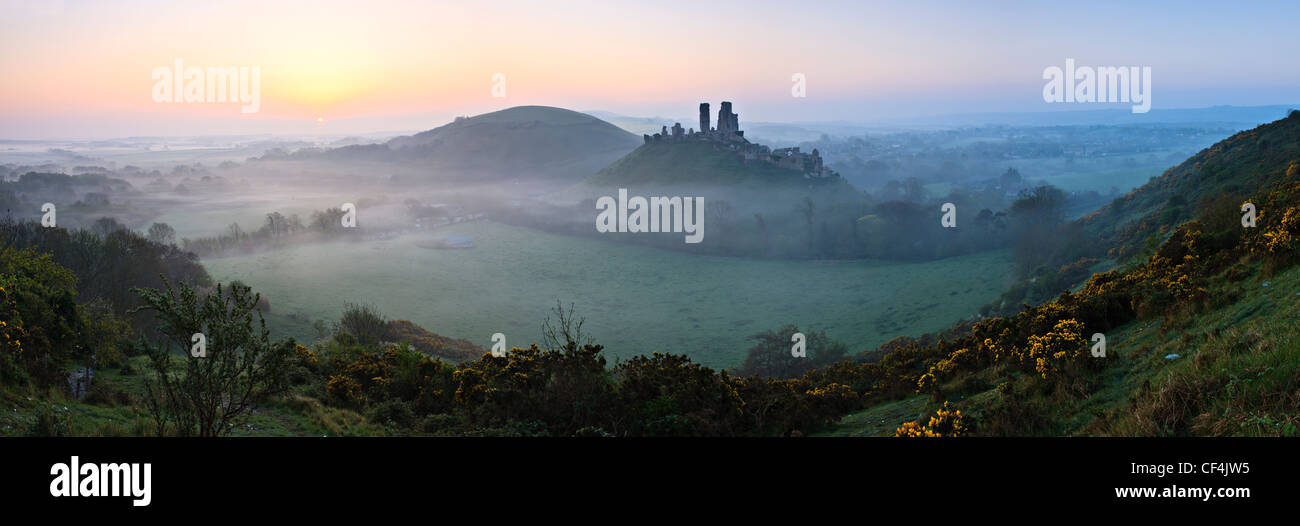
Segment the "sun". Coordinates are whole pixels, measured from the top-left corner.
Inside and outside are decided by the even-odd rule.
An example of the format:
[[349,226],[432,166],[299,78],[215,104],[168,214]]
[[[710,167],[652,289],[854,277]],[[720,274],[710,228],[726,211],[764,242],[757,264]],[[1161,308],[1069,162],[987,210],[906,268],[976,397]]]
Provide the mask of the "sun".
[[325,121],[323,117],[319,117],[316,119],[316,123],[321,124],[323,124]]

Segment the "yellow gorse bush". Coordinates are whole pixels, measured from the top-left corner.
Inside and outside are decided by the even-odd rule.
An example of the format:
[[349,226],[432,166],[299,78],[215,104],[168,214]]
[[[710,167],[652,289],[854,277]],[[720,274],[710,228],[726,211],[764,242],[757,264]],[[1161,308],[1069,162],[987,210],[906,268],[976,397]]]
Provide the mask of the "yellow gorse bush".
[[949,354],[947,358],[938,361],[929,368],[928,372],[918,378],[918,392],[926,392],[939,381],[950,377],[959,370],[972,368],[980,364],[978,353],[966,348],[961,348]]
[[318,361],[313,351],[302,345],[295,345],[295,354],[297,358],[306,363],[311,364],[316,364]]
[[10,353],[14,358],[22,354],[22,339],[27,336],[14,302],[9,297],[9,293],[4,287],[0,287],[0,305],[4,305],[3,319],[0,319],[0,350]]
[[945,401],[942,407],[923,424],[916,422],[908,422],[896,429],[895,437],[958,437],[966,434],[967,429],[962,422],[963,417],[960,410],[950,409],[949,403]]
[[1088,349],[1087,341],[1082,338],[1083,325],[1075,319],[1065,319],[1057,323],[1052,331],[1040,336],[1030,336],[1027,352],[1023,356],[1034,364],[1034,369],[1044,380],[1060,376],[1064,370],[1076,368],[1084,360],[1091,359]]
[[1292,206],[1284,211],[1281,218],[1276,226],[1267,230],[1263,233],[1265,246],[1270,253],[1276,254],[1293,253],[1300,247],[1300,212]]

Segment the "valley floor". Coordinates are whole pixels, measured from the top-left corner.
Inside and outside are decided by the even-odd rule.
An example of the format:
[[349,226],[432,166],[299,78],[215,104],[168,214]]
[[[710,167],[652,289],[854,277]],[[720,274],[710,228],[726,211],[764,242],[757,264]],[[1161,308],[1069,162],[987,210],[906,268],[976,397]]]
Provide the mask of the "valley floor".
[[317,337],[312,320],[336,320],[346,303],[370,303],[391,318],[406,318],[438,334],[490,346],[490,335],[504,332],[511,347],[541,340],[539,327],[557,301],[575,304],[576,311],[587,319],[585,326],[612,361],[656,351],[686,354],[698,363],[717,368],[737,366],[753,343],[750,336],[792,323],[807,331],[823,331],[855,352],[870,349],[902,334],[915,336],[947,328],[954,321],[971,317],[1006,288],[1011,274],[1011,253],[1003,250],[920,263],[869,261],[779,261],[713,257],[550,234],[491,222],[478,222],[440,228],[435,236],[464,235],[474,238],[474,249],[436,250],[421,247],[422,235],[414,234],[376,242],[304,244],[270,252],[202,260],[215,281],[241,280],[271,300],[268,322],[276,334],[310,342]]

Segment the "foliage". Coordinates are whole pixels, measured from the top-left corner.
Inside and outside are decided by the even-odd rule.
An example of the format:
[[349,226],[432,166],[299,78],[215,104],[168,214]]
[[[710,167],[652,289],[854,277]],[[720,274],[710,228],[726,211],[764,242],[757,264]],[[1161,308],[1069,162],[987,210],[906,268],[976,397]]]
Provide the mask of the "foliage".
[[767,331],[751,336],[757,343],[749,349],[746,359],[734,372],[739,376],[759,376],[769,378],[796,378],[811,370],[829,365],[845,359],[848,354],[848,349],[843,343],[832,340],[822,331],[805,333],[805,350],[807,355],[803,357],[794,357],[792,351],[792,335],[800,332],[797,326],[790,324],[775,331]]
[[744,403],[731,376],[691,362],[688,357],[655,352],[648,356],[638,356],[616,367],[613,374],[618,380],[618,402],[624,409],[627,420],[621,423],[620,430],[625,429],[627,434],[642,436],[726,436],[742,425]]
[[[202,298],[188,285],[181,283],[179,291],[164,279],[164,290],[136,289],[145,304],[140,310],[152,312],[159,321],[160,341],[155,345],[144,344],[155,376],[146,384],[149,407],[160,430],[171,430],[180,435],[219,436],[228,434],[253,404],[285,389],[288,363],[296,348],[292,340],[272,341],[260,312],[256,310],[259,297],[245,286],[233,285],[227,289],[218,284],[214,292]],[[206,356],[193,356],[190,352],[195,334],[202,334],[206,339]],[[175,364],[179,350],[182,363]]]
[[[194,286],[208,286],[211,280],[195,255],[172,246],[157,243],[126,229],[116,228],[99,233],[88,230],[69,230],[62,228],[45,228],[35,221],[17,222],[0,219],[0,237],[7,246],[17,249],[32,248],[37,254],[49,254],[52,261],[65,268],[79,280],[75,300],[84,303],[102,299],[118,316],[125,316],[141,304],[139,296],[131,291],[135,288],[160,288],[164,280]],[[145,316],[135,316],[128,320],[138,331],[153,327],[153,320]]]
[[85,337],[85,325],[76,304],[75,275],[67,269],[57,264],[49,254],[39,254],[35,250],[4,247],[0,249],[0,286],[4,291],[4,323],[7,351],[5,360],[15,367],[4,375],[10,380],[29,379],[38,386],[45,387],[61,384],[65,376],[63,369],[74,360],[88,358],[92,352]]
[[895,437],[958,437],[963,436],[967,433],[967,429],[963,423],[963,416],[960,410],[950,409],[949,404],[946,400],[941,408],[923,424],[919,422],[906,422],[895,431]]
[[349,303],[345,305],[343,313],[338,324],[337,330],[346,332],[363,344],[372,345],[384,340],[387,335],[387,320],[374,306]]
[[617,403],[599,346],[545,350],[533,345],[526,349],[515,348],[501,357],[485,354],[479,360],[467,363],[453,373],[455,403],[471,423],[483,426],[501,426],[513,421],[532,421],[551,435],[570,435],[582,428],[599,427],[618,434],[617,421],[611,421],[612,406]]

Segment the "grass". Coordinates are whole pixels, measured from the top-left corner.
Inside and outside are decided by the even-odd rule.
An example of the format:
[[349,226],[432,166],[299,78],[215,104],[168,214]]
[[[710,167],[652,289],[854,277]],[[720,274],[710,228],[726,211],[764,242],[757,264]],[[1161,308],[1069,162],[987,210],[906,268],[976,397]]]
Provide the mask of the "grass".
[[[1107,333],[1107,352],[1117,359],[1097,376],[1099,386],[1086,397],[1078,398],[1020,389],[1034,413],[1048,422],[1039,432],[1054,435],[1120,436],[1300,436],[1295,408],[1300,405],[1300,266],[1274,275],[1253,274],[1233,283],[1219,277],[1212,285],[1212,296],[1223,298],[1213,310],[1134,322]],[[124,375],[118,368],[101,368],[96,376],[97,396],[74,401],[61,388],[40,392],[26,387],[0,391],[0,436],[127,436],[152,434],[152,419],[136,400],[143,396],[143,380],[148,373],[145,357],[134,357],[130,363],[137,373]],[[256,407],[242,427],[232,430],[233,436],[347,436],[388,434],[388,430],[351,410],[327,407],[307,395],[292,393]],[[820,436],[891,436],[898,426],[932,412],[939,403],[924,395],[914,395],[850,414]],[[948,401],[966,414],[978,433],[983,417],[1006,410],[1006,401],[996,388],[984,388],[1004,379],[1005,370],[997,368],[957,377],[944,386]],[[979,388],[962,392],[962,385]]]
[[[1067,191],[1082,191],[1095,190],[1104,194],[1114,185],[1123,193],[1139,187],[1179,162],[1169,160],[1173,150],[1158,150],[1147,153],[1103,158],[1084,158],[1071,160],[1066,157],[1038,159],[1020,159],[1008,161],[1008,165],[1017,168],[1026,179],[1032,181],[1042,180]],[[1187,154],[1179,152],[1177,159],[1185,158]]]
[[[1300,436],[1300,416],[1295,415],[1300,403],[1300,267],[1272,276],[1256,276],[1234,284],[1221,284],[1220,288],[1239,288],[1240,298],[1231,304],[1187,321],[1182,327],[1160,336],[1154,328],[1132,336],[1133,343],[1150,350],[1138,357],[1133,369],[1149,373],[1150,388],[1136,387],[1131,412],[1115,415],[1106,432],[1129,435],[1163,435]],[[1173,352],[1180,356],[1169,361],[1163,357]],[[1129,381],[1125,387],[1132,387],[1135,381]]]
[[[137,356],[128,360],[135,373],[123,375],[120,368],[100,368],[96,373],[94,389],[99,391],[79,401],[65,391],[56,387],[42,392],[29,387],[0,387],[0,436],[156,436],[156,428],[152,417],[143,401],[145,397],[144,380],[153,376],[146,357]],[[236,427],[232,428],[229,436],[306,436],[325,437],[348,436],[384,436],[388,430],[371,422],[355,411],[327,406],[308,396],[292,391],[253,407]]]
[[587,318],[584,326],[612,359],[625,359],[655,350],[685,354],[710,367],[730,367],[742,362],[754,334],[794,322],[803,330],[823,330],[855,351],[873,348],[899,335],[919,335],[945,328],[955,320],[967,317],[1005,288],[1010,272],[1010,253],[998,251],[923,263],[874,262],[764,261],[703,256],[556,235],[480,221],[437,231],[437,235],[458,234],[474,236],[476,248],[464,250],[435,250],[418,247],[419,235],[355,244],[312,244],[252,255],[209,259],[203,262],[213,277],[219,281],[242,280],[271,299],[268,320],[277,336],[291,335],[308,342],[316,338],[308,320],[336,321],[346,303],[371,303],[390,317],[406,318],[440,335],[466,339],[489,348],[492,333],[505,333],[508,346],[524,346],[540,339],[540,326],[557,300],[574,303],[579,314]]
[[813,436],[838,437],[870,437],[893,436],[896,429],[906,422],[916,420],[922,416],[929,405],[928,396],[917,395],[908,398],[877,405],[867,409],[846,415],[837,425]]
[[[1220,279],[1210,294],[1231,299],[1216,308],[1198,313],[1130,323],[1107,333],[1107,352],[1118,358],[1099,375],[1099,386],[1086,398],[1074,398],[1035,392],[1025,394],[1027,405],[1048,422],[1045,434],[1089,436],[1300,436],[1300,341],[1300,266],[1272,276],[1255,275],[1233,284]],[[882,404],[848,415],[824,434],[831,436],[890,436],[898,425],[933,411],[940,404],[920,395]],[[956,388],[976,375],[993,385],[1005,378],[999,371],[986,370],[955,378],[944,386],[954,406],[974,418],[977,433],[981,415],[1007,411],[1007,403],[994,388],[965,396]]]
[[110,403],[97,404],[72,398],[66,390],[54,388],[44,392],[29,388],[4,388],[0,394],[0,436],[138,436],[149,426],[149,418],[146,412],[135,406]]

